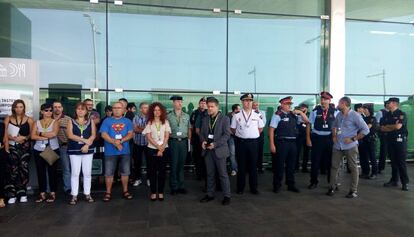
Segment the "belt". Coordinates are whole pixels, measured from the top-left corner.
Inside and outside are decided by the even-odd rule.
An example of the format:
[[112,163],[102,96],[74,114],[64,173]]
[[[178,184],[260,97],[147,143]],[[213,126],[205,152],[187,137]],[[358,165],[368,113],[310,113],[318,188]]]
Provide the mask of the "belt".
[[239,141],[246,142],[251,142],[258,141],[258,138],[244,138],[236,137]]
[[171,138],[172,140],[177,141],[185,141],[189,138],[185,137],[187,138]]

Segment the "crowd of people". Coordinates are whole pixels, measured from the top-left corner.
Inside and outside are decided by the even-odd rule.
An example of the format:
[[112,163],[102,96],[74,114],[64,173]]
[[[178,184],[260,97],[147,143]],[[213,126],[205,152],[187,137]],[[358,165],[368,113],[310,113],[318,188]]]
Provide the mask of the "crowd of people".
[[[391,98],[384,102],[384,108],[375,114],[373,104],[357,104],[351,110],[351,98],[342,97],[336,107],[331,102],[332,94],[321,91],[319,104],[309,112],[309,106],[303,103],[292,109],[292,97],[281,98],[276,111],[267,124],[265,111],[259,110],[259,104],[250,93],[240,96],[241,104],[233,104],[229,113],[220,112],[220,102],[214,97],[204,97],[199,100],[199,107],[190,114],[183,112],[183,97],[176,95],[171,97],[173,109],[168,112],[165,105],[158,102],[151,103],[141,102],[138,107],[124,98],[105,108],[105,115],[102,119],[99,113],[93,109],[93,101],[88,99],[75,105],[73,116],[64,113],[62,103],[58,101],[42,104],[40,108],[40,119],[36,121],[27,115],[24,100],[16,100],[12,105],[12,112],[0,125],[0,207],[18,202],[28,202],[27,186],[29,182],[29,162],[32,156],[36,165],[38,192],[35,202],[55,203],[60,182],[65,193],[70,196],[68,204],[74,205],[78,203],[80,175],[82,170],[83,182],[83,200],[89,203],[96,202],[91,193],[93,156],[103,148],[103,164],[106,190],[102,201],[109,202],[112,198],[112,185],[119,176],[122,186],[122,198],[129,200],[134,199],[130,188],[146,184],[150,189],[149,200],[162,202],[165,198],[165,187],[167,168],[169,163],[169,181],[170,195],[187,194],[183,169],[190,151],[197,178],[204,181],[205,196],[199,201],[204,203],[214,200],[216,190],[222,190],[222,205],[229,205],[231,200],[230,176],[237,176],[236,193],[242,196],[245,190],[247,175],[249,190],[252,194],[259,195],[258,173],[263,173],[263,147],[267,138],[272,159],[273,192],[280,193],[284,182],[287,186],[287,190],[296,193],[300,192],[295,180],[295,172],[300,171],[311,174],[308,189],[317,189],[320,174],[325,174],[329,185],[327,195],[332,196],[339,190],[340,169],[343,164],[351,175],[351,184],[346,198],[358,197],[358,183],[360,178],[374,179],[384,170],[386,157],[390,157],[392,176],[384,187],[396,187],[400,181],[402,191],[408,191],[408,179],[406,163],[408,134],[406,114],[399,109],[399,98]],[[377,139],[380,143],[379,163],[377,162],[376,147]],[[264,129],[268,129],[268,137],[264,137]],[[62,177],[58,175],[59,164],[62,171]],[[145,174],[142,167],[145,161],[146,167]],[[362,167],[360,175],[358,164]],[[310,172],[308,166],[310,156]]]

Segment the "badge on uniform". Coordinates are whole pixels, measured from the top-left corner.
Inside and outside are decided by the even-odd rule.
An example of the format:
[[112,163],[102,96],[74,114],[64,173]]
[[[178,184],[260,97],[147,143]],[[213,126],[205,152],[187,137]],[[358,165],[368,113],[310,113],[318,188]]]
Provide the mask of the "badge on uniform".
[[115,137],[115,139],[120,140],[122,139],[122,135],[120,134],[116,134]]
[[288,116],[287,118],[283,118],[284,123],[285,122],[288,122],[289,120]]
[[328,124],[324,124],[321,126],[325,129],[329,127]]
[[214,135],[213,134],[209,134],[208,137],[208,139],[214,139]]
[[177,132],[176,135],[178,136],[182,136],[183,133],[181,132]]

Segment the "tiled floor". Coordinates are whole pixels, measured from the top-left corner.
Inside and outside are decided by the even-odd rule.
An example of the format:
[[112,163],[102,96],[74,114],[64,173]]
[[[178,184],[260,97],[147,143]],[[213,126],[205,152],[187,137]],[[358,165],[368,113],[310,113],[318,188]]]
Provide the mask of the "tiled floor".
[[[0,210],[0,237],[20,236],[68,236],[72,237],[81,236],[168,236],[261,236],[332,236],[336,237],[371,236],[379,237],[394,236],[414,236],[414,187],[410,185],[410,192],[403,192],[396,188],[384,188],[381,184],[389,179],[389,174],[382,174],[376,181],[360,180],[359,198],[351,200],[345,198],[349,175],[343,174],[342,190],[333,197],[323,195],[327,190],[325,182],[321,182],[320,188],[313,190],[307,190],[308,174],[297,173],[297,183],[302,192],[298,194],[283,191],[278,194],[271,193],[271,174],[268,170],[265,174],[260,175],[259,184],[260,195],[255,196],[247,192],[241,196],[234,193],[231,205],[224,207],[220,204],[221,196],[217,195],[216,200],[205,204],[199,203],[199,199],[204,195],[201,191],[202,183],[193,179],[189,174],[187,178],[188,195],[166,196],[165,202],[149,202],[147,189],[144,185],[133,190],[135,197],[132,201],[121,200],[119,188],[114,193],[114,199],[109,204],[101,201],[102,193],[93,193],[98,202],[91,204],[81,202],[76,206],[69,206],[63,196],[54,204],[35,204],[32,196],[28,204],[17,204]],[[414,167],[410,167],[409,172],[413,179]],[[233,191],[236,178],[232,177]]]

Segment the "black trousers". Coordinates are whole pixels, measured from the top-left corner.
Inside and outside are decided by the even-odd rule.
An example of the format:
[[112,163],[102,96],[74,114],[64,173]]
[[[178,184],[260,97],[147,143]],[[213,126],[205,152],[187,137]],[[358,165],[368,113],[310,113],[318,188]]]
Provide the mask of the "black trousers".
[[309,159],[309,150],[310,150],[306,143],[306,134],[299,134],[299,135],[296,140],[297,148],[297,154],[296,158],[295,169],[298,170],[300,166],[300,156],[302,153],[302,165],[301,163],[302,170],[306,170]]
[[391,181],[397,183],[400,178],[402,184],[408,184],[409,180],[407,173],[406,161],[407,151],[407,143],[406,139],[402,142],[397,142],[396,140],[392,139],[388,139],[387,142],[388,146],[388,150],[390,157],[391,161],[392,173]]
[[319,171],[324,169],[327,174],[327,180],[329,184],[330,176],[330,171],[332,155],[332,151],[333,143],[331,135],[321,136],[323,135],[312,134],[311,140],[312,138],[311,161],[311,171],[310,178],[311,178],[310,182],[313,184],[318,184],[318,179]]
[[[133,169],[135,178],[135,180],[142,179],[142,167],[143,159],[145,152],[145,151],[147,148],[147,146],[143,146],[135,144],[133,144],[133,154],[132,152],[133,157],[134,165]],[[147,167],[147,174],[149,169]]]
[[0,199],[4,199],[5,197],[5,190],[6,180],[7,164],[6,160],[7,158],[7,154],[4,149],[0,149]]
[[258,144],[258,139],[247,139],[235,138],[235,144],[236,158],[238,163],[237,186],[237,192],[243,192],[245,187],[245,181],[247,171],[249,174],[249,185],[251,191],[256,191],[258,186],[257,175],[257,166]]
[[164,193],[165,182],[166,174],[165,176],[166,171],[166,167],[167,159],[166,161],[165,151],[163,156],[162,157],[156,156],[158,151],[159,150],[148,148],[146,149],[147,153],[147,168],[150,181],[150,186],[151,192],[152,194],[159,193]]
[[264,133],[263,131],[260,135],[260,137],[258,139],[258,151],[257,168],[260,171],[264,170],[263,169],[263,155],[264,139]]
[[198,179],[206,180],[207,175],[205,161],[204,163],[204,159],[201,154],[202,152],[202,148],[200,140],[198,135],[194,135],[193,140],[192,138],[193,147],[192,158],[195,165],[196,170],[196,175]]
[[385,135],[381,135],[379,136],[380,144],[379,160],[378,167],[379,171],[381,171],[385,169],[386,160],[388,155],[388,149],[387,140]]
[[[41,151],[34,150],[34,155],[37,173],[39,189],[39,192],[46,192],[47,190],[47,179],[49,184],[50,192],[56,192],[57,190],[57,179],[58,181],[57,172],[57,166],[58,162],[55,162],[51,167],[40,155]],[[55,149],[57,150],[53,150],[58,154],[59,154],[59,149]]]
[[374,141],[369,141],[365,140],[360,143],[359,147],[360,157],[360,163],[361,167],[362,175],[370,175],[370,171],[371,171],[371,175],[377,175],[378,171],[378,168],[375,151],[376,153],[376,142]]
[[276,150],[276,154],[272,154],[273,181],[274,188],[278,188],[281,187],[281,183],[283,179],[284,171],[286,171],[286,179],[285,183],[289,186],[295,186],[294,172],[297,153],[296,141],[295,139],[287,140],[279,140],[281,139],[275,141]]

